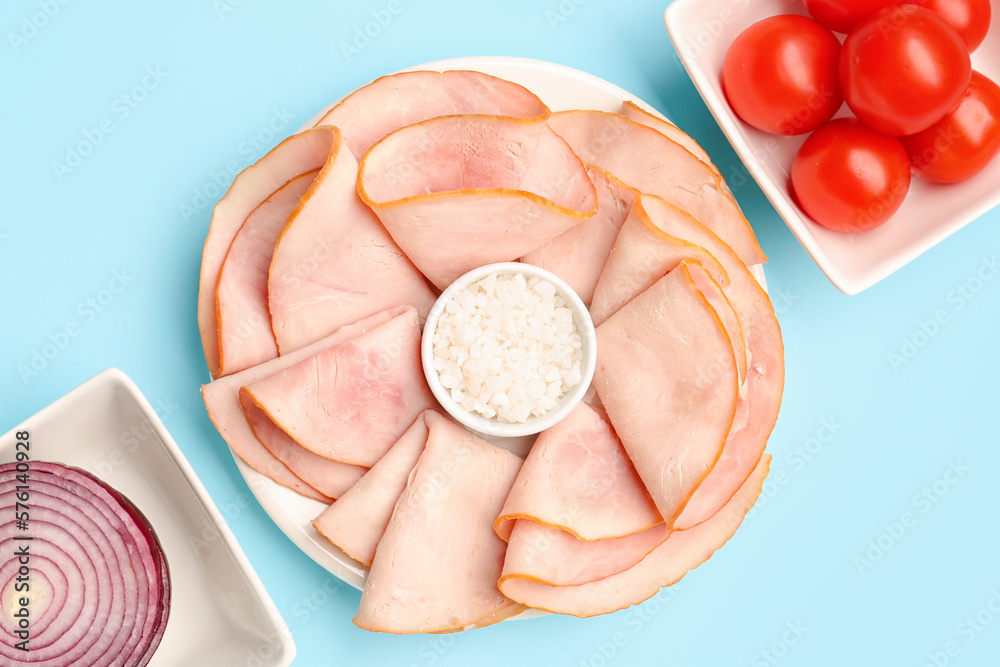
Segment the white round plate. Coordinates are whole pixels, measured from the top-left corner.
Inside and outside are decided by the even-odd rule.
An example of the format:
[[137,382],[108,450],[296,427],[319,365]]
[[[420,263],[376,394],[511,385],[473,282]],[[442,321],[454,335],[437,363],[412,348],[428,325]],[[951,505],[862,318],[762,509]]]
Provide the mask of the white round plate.
[[[617,112],[622,102],[628,100],[661,117],[655,109],[624,90],[602,79],[569,67],[547,62],[513,57],[470,57],[437,61],[409,68],[403,71],[468,69],[479,71],[506,79],[524,86],[537,95],[554,111],[570,109],[592,109]],[[367,568],[347,555],[315,530],[311,522],[327,507],[319,501],[306,498],[258,473],[233,453],[240,471],[265,511],[285,534],[309,557],[344,582],[358,589],[363,587]],[[303,128],[312,126],[336,101],[318,113]],[[525,618],[542,614],[529,610],[513,618]],[[759,266],[752,267],[756,277],[763,283],[763,273]]]

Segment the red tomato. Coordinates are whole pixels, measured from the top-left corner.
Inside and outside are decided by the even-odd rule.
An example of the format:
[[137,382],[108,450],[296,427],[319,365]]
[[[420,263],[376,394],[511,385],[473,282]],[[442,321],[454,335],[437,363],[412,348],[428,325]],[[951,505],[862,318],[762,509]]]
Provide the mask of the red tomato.
[[973,72],[969,87],[958,106],[942,119],[924,131],[917,134],[900,138],[909,155],[913,167],[923,179],[934,182],[951,183],[966,179],[981,171],[1000,151],[1000,86],[979,72]]
[[938,13],[916,5],[901,4],[885,8],[862,20],[848,35],[841,50],[839,66],[840,85],[847,104],[858,118],[876,130],[898,136],[920,132],[939,120],[958,104],[971,78],[971,62],[969,54],[960,36]]
[[838,118],[821,127],[808,137],[794,158],[791,170],[791,179],[793,190],[803,210],[818,223],[833,230],[843,232],[861,232],[879,226],[892,216],[903,202],[910,185],[910,166],[905,150],[897,138],[876,132],[854,118]]
[[896,3],[901,0],[805,0],[805,6],[810,15],[823,25],[832,30],[843,33],[849,32],[860,20],[882,8]]
[[782,135],[802,134],[818,127],[830,119],[844,101],[839,89],[837,70],[840,42],[831,32],[810,18],[796,15],[777,15],[757,22],[738,35],[727,51],[723,66],[723,88],[730,105],[741,119],[759,129]]
[[906,0],[912,4],[921,5],[942,15],[951,26],[957,31],[964,41],[969,52],[974,51],[983,41],[987,35],[991,19],[992,9],[990,0]]

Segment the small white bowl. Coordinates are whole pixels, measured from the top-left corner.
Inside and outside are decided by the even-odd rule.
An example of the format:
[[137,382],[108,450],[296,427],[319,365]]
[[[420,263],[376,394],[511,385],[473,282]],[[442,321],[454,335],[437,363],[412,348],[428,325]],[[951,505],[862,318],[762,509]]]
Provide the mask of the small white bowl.
[[[595,329],[587,308],[577,294],[562,279],[548,271],[529,264],[514,262],[506,262],[481,266],[461,276],[444,290],[430,311],[423,330],[421,352],[422,364],[427,381],[435,397],[446,411],[459,422],[471,430],[489,436],[514,438],[538,433],[554,425],[569,414],[586,393],[591,383],[596,365],[597,346]],[[526,278],[535,277],[546,280],[553,284],[558,294],[572,311],[576,327],[582,339],[581,381],[563,396],[556,407],[540,417],[532,416],[522,423],[510,423],[486,418],[481,415],[467,411],[451,398],[449,390],[444,388],[434,367],[433,338],[437,323],[447,304],[458,291],[493,273],[508,274],[522,273]]]
[[[805,215],[791,199],[789,180],[791,161],[807,135],[784,137],[758,131],[735,116],[725,99],[721,85],[721,71],[725,54],[735,37],[754,22],[776,14],[807,14],[800,0],[677,0],[668,6],[664,15],[665,26],[682,63],[708,107],[745,166],[797,239],[835,286],[850,296],[877,283],[1000,203],[1000,159],[995,159],[984,171],[963,182],[950,185],[931,184],[915,177],[902,207],[884,225],[864,233],[844,234],[823,228]],[[991,29],[982,45],[972,55],[973,68],[1000,82],[1000,29]],[[845,103],[837,115],[843,116],[851,114]],[[723,167],[723,176],[732,181],[735,175]]]

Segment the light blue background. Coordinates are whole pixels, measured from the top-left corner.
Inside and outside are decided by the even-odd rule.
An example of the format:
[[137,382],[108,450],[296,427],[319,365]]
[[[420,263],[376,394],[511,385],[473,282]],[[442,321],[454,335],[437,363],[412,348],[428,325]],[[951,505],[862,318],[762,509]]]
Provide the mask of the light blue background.
[[[768,446],[775,459],[765,497],[731,542],[673,589],[634,609],[588,621],[554,616],[445,637],[393,637],[364,633],[349,622],[360,598],[295,549],[257,505],[205,413],[197,390],[207,376],[195,319],[198,267],[212,205],[233,176],[330,101],[381,74],[431,60],[468,55],[511,55],[556,61],[607,79],[658,107],[703,144],[724,173],[745,173],[678,62],[662,25],[663,2],[398,0],[398,12],[366,47],[348,58],[342,49],[389,2],[288,2],[188,0],[161,4],[109,1],[6,0],[0,10],[0,286],[0,433],[107,366],[123,368],[162,412],[166,424],[218,504],[295,635],[299,665],[628,665],[925,665],[931,654],[956,666],[999,664],[1000,645],[1000,599],[998,470],[1000,275],[959,309],[954,293],[1000,252],[1000,210],[994,210],[893,276],[858,296],[845,297],[820,273],[752,182],[734,189],[770,260],[766,272],[785,336],[787,381],[781,416]],[[73,170],[58,175],[52,163],[65,161],[67,148],[101,127],[113,129]],[[23,378],[17,371],[54,340],[65,344],[35,375]],[[894,366],[889,358],[915,339],[924,344],[906,364]],[[857,563],[879,539],[888,548],[870,568]],[[948,318],[931,336],[918,335],[940,309]],[[144,99],[129,107],[120,97],[145,83]],[[894,525],[908,511],[914,519],[901,535]]]

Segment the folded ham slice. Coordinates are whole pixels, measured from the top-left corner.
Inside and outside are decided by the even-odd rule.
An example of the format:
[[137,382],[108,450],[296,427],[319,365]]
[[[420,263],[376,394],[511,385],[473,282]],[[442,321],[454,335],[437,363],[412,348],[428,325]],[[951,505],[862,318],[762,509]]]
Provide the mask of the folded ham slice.
[[624,571],[636,564],[666,539],[671,534],[663,522],[645,530],[622,537],[584,541],[565,531],[528,519],[519,518],[514,523],[500,580],[501,588],[506,580],[514,578],[533,581],[555,586],[574,586],[606,578]]
[[[730,340],[737,366],[738,382],[741,388],[746,377],[748,360],[746,344],[741,322],[732,304],[719,284],[715,282],[710,273],[696,260],[686,262],[688,268],[696,286],[719,317]],[[737,414],[741,413],[738,406]]]
[[594,167],[587,165],[587,170],[597,192],[598,208],[595,215],[523,256],[520,261],[541,267],[554,273],[570,285],[585,304],[590,305],[598,279],[620,229],[631,207],[633,200],[639,193],[614,177]]
[[669,528],[699,484],[703,481],[718,460],[735,416],[738,394],[738,372],[732,344],[721,319],[697,287],[687,263],[681,264],[597,327],[598,357],[593,384],[625,449]]
[[404,72],[381,77],[350,94],[323,116],[315,125],[335,125],[343,131],[347,145],[358,160],[378,140],[397,129],[435,117],[464,114],[479,114],[524,118],[548,115],[549,109],[537,96],[518,84],[477,71],[454,70],[445,72],[425,71]]
[[[784,353],[780,327],[768,295],[753,275],[730,248],[717,236],[696,221],[687,217],[673,215],[668,204],[655,197],[641,196],[632,209],[637,216],[643,216],[662,233],[656,242],[665,245],[672,245],[683,253],[692,251],[692,242],[711,253],[725,269],[731,282],[723,289],[741,321],[749,361],[746,379],[741,391],[748,414],[738,419],[713,470],[698,488],[673,526],[678,529],[690,528],[714,515],[746,480],[762,455],[778,416],[784,384]],[[690,257],[701,258],[701,252],[691,252]],[[662,270],[670,270],[673,266],[665,266]]]
[[[669,237],[670,243],[659,242],[658,238],[669,236],[653,223],[640,203],[650,201],[651,196],[641,194],[635,201],[618,235],[604,265],[596,287],[590,311],[594,325],[598,326],[615,313],[626,303],[652,285],[660,278],[686,258],[696,259],[720,286],[726,287],[730,282],[729,275],[716,258],[703,248],[683,238]],[[667,204],[663,209],[663,214],[694,221],[691,216],[675,206]]]
[[[652,195],[639,195],[621,229],[599,279],[591,312],[595,324],[599,324],[669,271],[686,259],[696,260],[700,266],[691,273],[721,319],[732,343],[737,364],[739,381],[742,388],[748,371],[748,353],[742,320],[727,296],[707,285],[707,279],[713,280],[725,288],[731,283],[728,273],[719,261],[703,247],[677,236],[672,236],[663,230],[664,222],[659,226],[650,219],[645,204],[655,201],[660,219],[677,218],[676,228],[682,230],[693,225],[703,229],[690,215]],[[741,393],[734,430],[741,426],[748,415],[748,406],[744,405],[745,393]]]
[[361,479],[313,521],[313,527],[352,558],[370,567],[374,558],[376,547],[388,524],[395,504],[405,487],[410,474],[424,448],[428,434],[428,427],[423,412],[389,450]]
[[458,630],[470,625],[501,620],[507,613],[516,613],[521,608],[501,594],[496,585],[502,569],[506,545],[492,528],[521,465],[521,458],[486,441],[436,413],[425,413],[428,430],[427,442],[394,509],[388,525],[376,549],[354,622],[363,629],[401,634]]
[[334,139],[333,131],[327,129],[299,133],[286,139],[255,163],[238,174],[225,196],[216,204],[203,250],[198,299],[198,319],[206,360],[213,377],[218,377],[220,373],[219,329],[216,295],[221,269],[234,238],[252,212],[264,201],[292,179],[320,168],[327,162]]
[[766,259],[748,222],[722,182],[721,176],[685,148],[658,131],[617,114],[590,110],[574,110],[553,113],[548,122],[553,129],[570,144],[582,160],[612,174],[639,191],[660,196],[689,213],[724,239],[747,264],[761,263]]
[[274,373],[292,366],[323,350],[362,334],[379,325],[413,309],[405,307],[397,307],[379,313],[342,328],[328,337],[288,355],[216,380],[202,386],[201,393],[209,416],[214,426],[232,450],[252,468],[282,485],[290,488],[305,496],[328,503],[332,500],[307,484],[278,459],[258,440],[247,420],[239,400],[240,388],[258,381]]
[[663,521],[620,441],[601,413],[585,403],[580,403],[563,420],[540,434],[533,445],[496,522],[497,533],[505,539],[509,538],[514,520],[524,518],[566,531],[583,540],[596,540],[624,536],[643,531]]
[[436,297],[421,275],[396,245],[371,211],[358,197],[356,188],[357,162],[344,143],[338,128],[324,126],[313,131],[332,132],[334,142],[329,158],[278,236],[269,270],[268,296],[272,327],[280,354],[285,354],[320,339],[344,325],[394,305],[413,305],[423,320]]
[[357,186],[362,199],[373,209],[401,249],[436,287],[443,289],[463,273],[487,263],[515,260],[595,214],[598,196],[582,162],[565,143],[548,128],[543,119],[517,120],[483,116],[448,116],[430,120],[395,131],[374,145],[362,159]]
[[278,356],[278,350],[271,327],[267,291],[268,274],[276,239],[288,218],[318,174],[316,170],[294,178],[273,193],[250,214],[232,242],[221,270],[216,295],[219,336],[220,364],[219,374],[224,375],[246,369]]
[[251,401],[245,401],[241,392],[241,405],[255,436],[270,452],[298,477],[325,496],[337,500],[364,475],[369,468],[344,463],[323,457],[301,446],[271,420],[267,416],[260,407]]
[[497,534],[509,541],[501,579],[516,577],[558,585],[574,585],[606,577],[624,570],[639,561],[667,536],[668,530],[619,440],[599,409],[580,402],[560,423],[540,434],[531,449],[496,523]]
[[420,413],[436,404],[425,379],[420,361],[420,325],[416,311],[410,307],[402,314],[360,335],[325,349],[291,366],[240,388],[240,400],[243,405],[254,404],[260,411],[247,411],[248,417],[269,419],[303,447],[323,457],[358,466],[370,467],[378,461]]
[[616,611],[638,603],[654,595],[660,588],[674,584],[690,571],[703,563],[734,535],[746,514],[756,501],[769,468],[770,456],[765,455],[738,491],[720,511],[701,524],[688,530],[672,532],[669,537],[634,566],[618,574],[584,584],[555,586],[520,578],[507,578],[499,585],[505,595],[527,606],[582,617],[589,617]]
[[642,108],[629,99],[622,103],[619,112],[622,116],[655,130],[682,146],[705,164],[713,171],[718,174],[720,173],[703,147],[699,144],[689,135],[672,123]]

